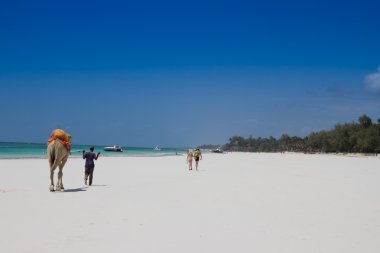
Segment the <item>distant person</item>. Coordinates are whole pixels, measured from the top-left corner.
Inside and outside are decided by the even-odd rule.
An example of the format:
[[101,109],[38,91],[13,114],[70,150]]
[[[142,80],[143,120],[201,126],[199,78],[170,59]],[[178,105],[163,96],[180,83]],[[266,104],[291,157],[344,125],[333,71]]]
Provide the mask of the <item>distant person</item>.
[[202,155],[200,149],[196,149],[196,151],[194,153],[194,158],[196,165],[196,169],[198,172],[198,168],[199,160],[202,160]]
[[187,155],[187,163],[189,166],[189,170],[192,170],[192,168],[193,154],[192,149],[189,149]]
[[85,174],[84,181],[85,185],[89,185],[87,183],[88,176],[89,178],[89,183],[90,187],[92,184],[94,169],[95,165],[94,160],[97,160],[99,157],[100,153],[99,151],[96,155],[93,151],[94,151],[94,146],[91,146],[90,148],[90,152],[85,152],[85,150],[82,151],[83,159],[86,159],[85,168]]

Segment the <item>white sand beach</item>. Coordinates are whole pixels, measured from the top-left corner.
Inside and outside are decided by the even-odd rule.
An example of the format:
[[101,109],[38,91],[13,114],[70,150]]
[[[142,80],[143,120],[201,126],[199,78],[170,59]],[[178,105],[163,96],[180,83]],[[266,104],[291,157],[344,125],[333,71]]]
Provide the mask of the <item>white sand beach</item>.
[[380,246],[380,157],[355,157],[324,155],[282,154],[257,154],[236,153],[232,154],[205,154],[200,164],[200,171],[188,171],[184,156],[160,157],[100,157],[96,164],[93,187],[83,187],[83,160],[70,158],[64,169],[63,181],[65,192],[49,193],[49,170],[47,160],[39,159],[0,160],[0,252],[12,253],[91,252],[160,252],[167,253],[200,252],[209,253],[213,252],[314,253],[370,253],[379,252]]

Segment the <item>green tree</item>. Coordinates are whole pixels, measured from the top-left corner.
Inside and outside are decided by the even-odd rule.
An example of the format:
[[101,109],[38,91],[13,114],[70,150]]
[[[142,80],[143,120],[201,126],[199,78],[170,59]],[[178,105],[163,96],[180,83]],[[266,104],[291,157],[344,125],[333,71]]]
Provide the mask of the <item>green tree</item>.
[[295,136],[290,136],[284,133],[278,140],[272,136],[268,138],[254,138],[251,136],[246,139],[240,136],[235,136],[230,138],[228,143],[224,145],[224,150],[238,151],[261,152],[291,151],[316,152],[356,152],[371,153],[380,152],[380,122],[377,124],[373,124],[371,118],[364,114],[359,118],[358,123],[343,124],[339,124],[329,131],[325,131],[315,132],[303,138]]
[[279,146],[281,151],[289,151],[290,145],[290,139],[289,135],[285,134],[284,134],[280,137],[279,142]]
[[359,123],[362,127],[367,128],[369,128],[372,124],[372,119],[365,114],[359,117]]

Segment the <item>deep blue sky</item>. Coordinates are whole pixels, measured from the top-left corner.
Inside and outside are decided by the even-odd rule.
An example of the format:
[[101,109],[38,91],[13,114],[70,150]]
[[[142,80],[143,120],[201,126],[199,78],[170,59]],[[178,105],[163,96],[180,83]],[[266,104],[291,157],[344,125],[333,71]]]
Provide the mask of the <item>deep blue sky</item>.
[[366,112],[375,122],[380,116],[380,24],[380,1],[132,1],[7,1],[0,2],[0,141],[46,142],[52,129],[59,127],[66,129],[73,135],[74,143],[93,144],[118,144],[132,146],[193,146],[206,143],[226,143],[232,135],[262,137],[273,136],[278,137],[284,133],[303,136],[313,131],[332,128],[336,123],[351,122]]

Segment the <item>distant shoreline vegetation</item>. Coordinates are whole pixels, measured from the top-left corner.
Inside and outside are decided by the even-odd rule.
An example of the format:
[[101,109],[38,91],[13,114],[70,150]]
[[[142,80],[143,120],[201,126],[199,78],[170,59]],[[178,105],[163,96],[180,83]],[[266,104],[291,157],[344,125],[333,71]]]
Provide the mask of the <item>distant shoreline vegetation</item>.
[[[222,145],[223,150],[228,151],[259,152],[283,152],[287,151],[294,152],[317,153],[380,153],[380,119],[374,124],[371,118],[364,114],[360,117],[357,122],[341,124],[337,124],[332,130],[324,131],[314,132],[303,138],[295,136],[291,136],[284,134],[278,139],[273,137],[265,138],[246,138],[239,136],[235,136],[230,138],[227,144]],[[200,148],[210,147],[212,149],[220,145],[202,145]]]

